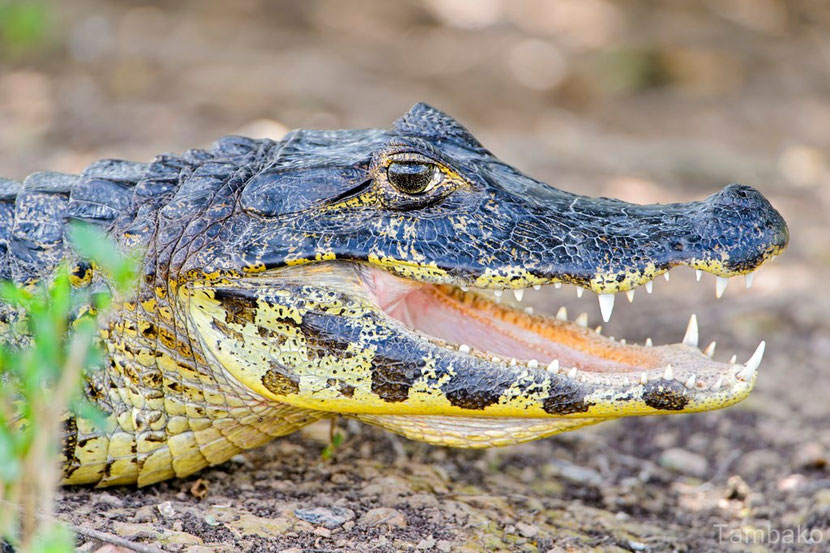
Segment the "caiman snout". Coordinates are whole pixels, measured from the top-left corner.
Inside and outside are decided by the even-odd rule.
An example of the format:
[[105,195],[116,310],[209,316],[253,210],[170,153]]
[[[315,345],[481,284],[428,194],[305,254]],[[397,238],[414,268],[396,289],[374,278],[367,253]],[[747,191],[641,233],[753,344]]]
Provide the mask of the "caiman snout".
[[722,254],[722,271],[730,274],[747,272],[753,270],[769,257],[776,255],[785,248],[789,240],[789,233],[786,223],[781,215],[762,194],[752,187],[738,184],[730,184],[704,201],[710,205],[706,212],[706,220],[701,222],[699,235],[710,238],[712,251]]

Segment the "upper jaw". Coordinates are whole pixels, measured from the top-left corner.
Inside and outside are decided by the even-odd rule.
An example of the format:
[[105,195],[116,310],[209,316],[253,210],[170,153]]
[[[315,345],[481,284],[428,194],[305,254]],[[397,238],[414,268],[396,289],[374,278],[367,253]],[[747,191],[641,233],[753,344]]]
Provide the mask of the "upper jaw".
[[[639,205],[614,199],[587,197],[563,191],[531,178],[508,166],[497,162],[481,172],[482,185],[492,199],[476,209],[492,219],[491,223],[481,222],[480,240],[466,241],[464,231],[457,236],[462,249],[458,258],[464,260],[471,252],[479,258],[470,265],[460,267],[460,278],[453,284],[490,288],[514,288],[557,283],[571,283],[604,295],[623,292],[642,286],[674,267],[685,266],[726,278],[749,273],[784,250],[790,238],[786,222],[765,197],[752,187],[732,184],[702,200],[684,203]],[[467,217],[475,222],[475,212]]]

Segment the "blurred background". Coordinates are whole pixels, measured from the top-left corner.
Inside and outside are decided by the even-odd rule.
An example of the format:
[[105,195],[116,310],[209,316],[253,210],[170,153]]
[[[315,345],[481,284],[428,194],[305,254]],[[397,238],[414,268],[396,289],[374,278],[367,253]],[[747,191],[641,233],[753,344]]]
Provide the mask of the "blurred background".
[[[790,222],[791,247],[779,260],[759,272],[749,293],[735,278],[722,301],[714,303],[714,278],[708,275],[696,286],[691,271],[673,271],[671,284],[656,283],[654,297],[641,294],[632,306],[619,302],[608,332],[632,340],[679,341],[690,312],[698,312],[703,340],[718,339],[719,357],[748,357],[760,339],[769,341],[758,391],[740,407],[707,415],[625,421],[579,434],[487,454],[423,453],[427,462],[443,464],[451,478],[471,478],[471,466],[485,474],[472,483],[498,495],[504,482],[486,480],[488,466],[529,486],[552,475],[583,490],[596,486],[595,495],[573,491],[579,501],[657,523],[664,530],[698,524],[700,544],[713,539],[712,521],[725,521],[733,527],[805,523],[824,530],[830,541],[830,475],[827,470],[830,355],[830,115],[830,4],[821,0],[420,0],[194,1],[0,0],[0,175],[19,179],[36,170],[79,171],[96,158],[113,157],[149,161],[155,154],[206,145],[225,133],[277,138],[291,128],[387,127],[417,101],[426,101],[458,118],[499,157],[553,186],[588,195],[606,195],[642,203],[699,200],[732,181],[754,185],[764,193]],[[632,471],[610,451],[656,466],[659,501],[627,508],[606,490],[625,488]],[[564,290],[556,297],[529,294],[529,301],[554,309],[562,303],[587,312],[599,323],[595,301],[581,302]],[[560,468],[564,462],[592,468],[601,480],[582,479]],[[533,458],[544,468],[552,456],[562,462],[551,472],[527,473]],[[573,500],[568,486],[545,494]],[[710,488],[682,487],[690,479],[708,483]]]

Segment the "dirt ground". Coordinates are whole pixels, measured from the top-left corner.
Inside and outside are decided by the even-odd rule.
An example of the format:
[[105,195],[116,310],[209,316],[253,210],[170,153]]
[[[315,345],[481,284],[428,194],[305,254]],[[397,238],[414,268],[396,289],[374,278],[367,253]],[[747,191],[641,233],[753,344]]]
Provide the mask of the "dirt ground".
[[[320,457],[330,432],[325,422],[194,476],[141,489],[65,489],[58,505],[61,519],[171,551],[521,551],[536,552],[591,551],[830,551],[830,372],[830,33],[830,9],[818,1],[736,0],[705,2],[480,0],[267,2],[263,0],[157,2],[80,0],[45,4],[45,32],[36,44],[0,47],[0,174],[17,179],[42,169],[76,172],[100,156],[149,161],[154,154],[204,145],[224,133],[278,136],[287,129],[387,126],[417,101],[427,101],[461,119],[494,153],[528,173],[563,189],[639,202],[671,202],[702,198],[732,181],[757,186],[784,215],[792,230],[790,250],[758,273],[751,291],[734,278],[723,299],[715,301],[713,276],[696,283],[692,271],[680,269],[629,305],[620,301],[605,332],[632,341],[679,342],[690,312],[699,315],[703,343],[717,339],[717,358],[748,357],[762,338],[769,342],[756,393],[740,405],[714,413],[621,420],[521,446],[474,452],[425,446],[347,420],[337,422],[346,439],[331,462]],[[527,299],[549,313],[564,304],[599,323],[596,301],[566,288],[555,292],[530,292]],[[80,541],[83,551],[96,551],[100,541]]]

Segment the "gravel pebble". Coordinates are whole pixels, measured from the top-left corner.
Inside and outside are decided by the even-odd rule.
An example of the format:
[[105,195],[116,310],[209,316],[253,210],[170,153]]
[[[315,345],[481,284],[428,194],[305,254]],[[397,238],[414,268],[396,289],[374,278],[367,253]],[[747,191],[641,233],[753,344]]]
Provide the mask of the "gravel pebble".
[[436,541],[434,537],[430,535],[426,538],[420,540],[416,546],[416,549],[422,550],[426,550],[433,549],[436,545]]
[[161,503],[157,507],[159,512],[165,517],[169,518],[175,516],[175,510],[172,505],[171,501],[166,501]]
[[294,514],[300,519],[306,521],[315,525],[322,526],[330,530],[340,527],[347,521],[354,519],[355,513],[351,509],[335,507],[319,507],[312,509],[295,509]]
[[331,530],[322,526],[319,526],[313,530],[313,534],[326,538],[330,538],[331,536]]
[[540,529],[535,525],[522,522],[516,523],[516,528],[519,534],[524,537],[528,538],[532,538],[538,535]]
[[435,549],[443,553],[449,553],[452,549],[452,545],[449,541],[445,540],[439,540],[435,545]]
[[794,464],[801,467],[819,469],[824,468],[827,464],[827,453],[823,445],[817,442],[807,442],[798,447],[794,455]]
[[95,495],[95,499],[96,503],[101,502],[105,504],[116,508],[124,506],[123,500],[107,492],[101,492]]
[[682,474],[698,477],[702,477],[707,473],[708,465],[708,461],[702,456],[681,448],[671,448],[663,451],[658,460],[658,464],[663,467]]
[[362,515],[358,521],[358,524],[365,527],[373,527],[384,524],[390,527],[405,528],[407,525],[407,521],[404,515],[399,511],[395,509],[387,507],[380,507],[368,511]]

